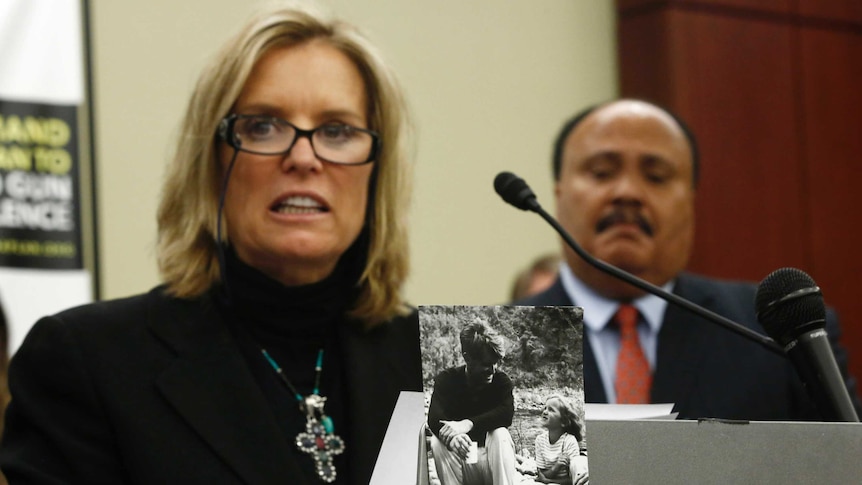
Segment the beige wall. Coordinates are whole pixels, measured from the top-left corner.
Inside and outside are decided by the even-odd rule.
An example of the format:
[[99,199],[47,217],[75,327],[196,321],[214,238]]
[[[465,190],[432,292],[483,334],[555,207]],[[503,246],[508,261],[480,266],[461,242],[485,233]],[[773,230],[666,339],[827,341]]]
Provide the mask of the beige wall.
[[[558,249],[557,237],[539,216],[519,211],[503,203],[492,189],[493,178],[501,170],[515,171],[532,185],[545,209],[553,209],[549,164],[552,140],[560,124],[578,108],[617,94],[613,2],[609,0],[447,0],[423,1],[323,0],[339,16],[361,26],[380,47],[401,76],[418,130],[415,190],[411,214],[412,272],[406,291],[413,304],[491,304],[505,302],[514,273],[540,253]],[[180,118],[193,83],[206,58],[253,10],[257,2],[229,0],[150,0],[143,2],[91,1],[92,21],[102,292],[103,299],[144,292],[159,281],[155,263],[155,215],[162,174]]]

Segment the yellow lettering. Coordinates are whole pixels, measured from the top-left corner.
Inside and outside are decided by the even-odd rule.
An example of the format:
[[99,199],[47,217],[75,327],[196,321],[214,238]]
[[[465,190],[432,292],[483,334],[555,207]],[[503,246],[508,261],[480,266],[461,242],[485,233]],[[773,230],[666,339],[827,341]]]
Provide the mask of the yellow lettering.
[[36,171],[41,172],[46,172],[57,175],[63,175],[68,173],[72,167],[72,160],[70,155],[66,150],[57,148],[53,149],[40,147],[35,149],[33,154],[35,161]]
[[0,145],[0,168],[9,171],[17,170],[30,171],[32,168],[32,150],[13,145],[8,147]]
[[7,117],[0,131],[0,141],[9,143],[28,144],[30,143],[19,116],[14,115]]
[[76,252],[74,244],[67,242],[59,242],[47,241],[43,243],[43,252],[45,256],[54,257],[70,257],[74,256]]
[[0,254],[7,254],[25,256],[37,256],[42,254],[42,245],[39,241],[31,240],[2,239],[4,240],[0,240]]
[[71,131],[69,125],[61,119],[57,118],[52,118],[45,120],[45,132],[47,136],[47,144],[54,147],[59,147],[64,146],[69,142],[71,135]]
[[21,145],[45,145],[55,147],[61,147],[67,144],[71,137],[71,129],[66,122],[58,118],[41,118],[29,116],[22,121],[18,115],[10,115],[5,120],[0,115],[0,142],[9,143],[15,143]]
[[29,143],[36,145],[39,144],[45,144],[46,135],[43,129],[43,123],[41,123],[39,119],[32,117],[25,117],[24,122],[24,131],[26,132]]

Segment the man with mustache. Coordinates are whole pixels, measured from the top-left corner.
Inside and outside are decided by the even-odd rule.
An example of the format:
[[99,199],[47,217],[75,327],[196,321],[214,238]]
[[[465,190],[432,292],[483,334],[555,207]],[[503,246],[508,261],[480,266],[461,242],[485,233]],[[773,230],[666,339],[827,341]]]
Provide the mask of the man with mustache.
[[[565,124],[556,141],[553,164],[557,217],[562,225],[591,255],[763,334],[755,315],[755,286],[749,283],[720,281],[684,272],[693,245],[695,221],[694,202],[698,177],[698,152],[695,137],[678,117],[655,105],[637,100],[623,99],[588,108]],[[740,336],[606,274],[588,264],[565,245],[565,261],[555,284],[544,292],[516,303],[523,305],[576,305],[584,308],[584,370],[586,402],[606,403],[674,403],[680,418],[718,418],[752,420],[821,420],[789,361]],[[837,345],[839,330],[834,311],[827,311],[827,327],[838,362],[856,406],[861,411],[854,380],[846,374],[846,352]]]

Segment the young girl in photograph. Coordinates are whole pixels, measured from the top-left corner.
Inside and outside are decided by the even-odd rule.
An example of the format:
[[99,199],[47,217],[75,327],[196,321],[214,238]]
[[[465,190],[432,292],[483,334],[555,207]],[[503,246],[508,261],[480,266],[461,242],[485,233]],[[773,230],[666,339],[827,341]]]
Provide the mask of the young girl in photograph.
[[534,479],[538,483],[572,484],[575,473],[574,464],[580,453],[579,443],[583,438],[580,426],[573,406],[561,396],[556,395],[547,399],[542,414],[542,424],[545,429],[535,439],[535,459],[538,470],[538,476]]

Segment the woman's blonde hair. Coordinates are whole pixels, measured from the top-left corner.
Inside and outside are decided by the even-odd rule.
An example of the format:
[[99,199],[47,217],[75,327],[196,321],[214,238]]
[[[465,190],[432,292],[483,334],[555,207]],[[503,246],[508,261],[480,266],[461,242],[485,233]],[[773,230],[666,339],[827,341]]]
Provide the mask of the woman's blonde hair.
[[352,60],[362,75],[367,90],[369,128],[378,132],[381,138],[380,150],[376,159],[376,182],[368,204],[373,208],[367,221],[369,241],[366,266],[359,280],[359,294],[350,315],[372,326],[407,311],[401,293],[409,264],[406,224],[410,175],[409,150],[408,142],[410,126],[401,89],[393,73],[374,46],[351,25],[331,19],[303,7],[282,6],[264,11],[255,16],[233,37],[223,47],[202,72],[186,110],[175,154],[167,169],[158,210],[158,238],[157,255],[160,272],[169,292],[178,297],[195,297],[207,291],[220,281],[216,241],[218,202],[223,178],[217,155],[217,128],[221,120],[229,114],[255,64],[271,48],[303,44],[310,41],[323,42],[336,48]]

